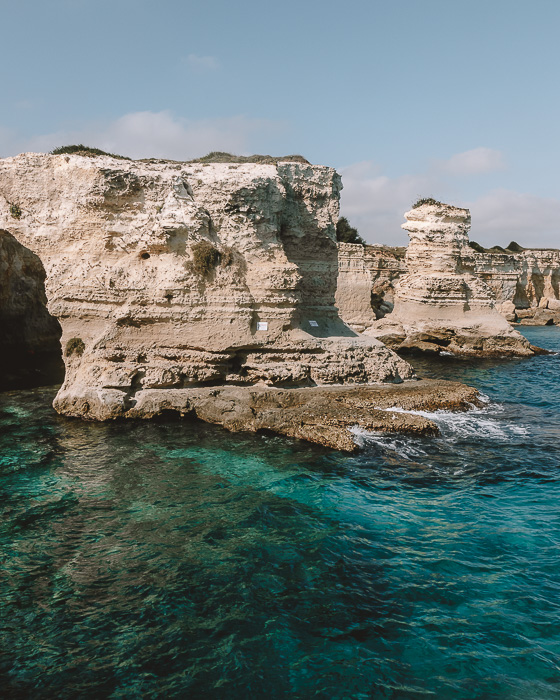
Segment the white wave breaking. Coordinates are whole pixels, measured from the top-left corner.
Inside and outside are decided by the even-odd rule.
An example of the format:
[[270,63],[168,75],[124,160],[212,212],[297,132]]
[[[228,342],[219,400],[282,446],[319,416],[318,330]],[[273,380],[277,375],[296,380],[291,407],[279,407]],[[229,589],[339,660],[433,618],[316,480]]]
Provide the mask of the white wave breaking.
[[351,430],[357,444],[363,447],[374,443],[386,450],[397,453],[406,459],[413,459],[427,454],[426,446],[435,441],[439,446],[443,440],[447,445],[466,440],[489,441],[493,444],[518,440],[529,434],[529,426],[513,421],[510,417],[505,415],[505,407],[497,403],[491,403],[487,396],[482,395],[483,406],[479,408],[475,407],[465,412],[455,412],[444,410],[431,411],[405,410],[399,407],[382,410],[397,413],[407,413],[422,416],[435,422],[441,432],[439,438],[430,438],[428,443],[421,438],[399,434],[368,431],[355,425]]

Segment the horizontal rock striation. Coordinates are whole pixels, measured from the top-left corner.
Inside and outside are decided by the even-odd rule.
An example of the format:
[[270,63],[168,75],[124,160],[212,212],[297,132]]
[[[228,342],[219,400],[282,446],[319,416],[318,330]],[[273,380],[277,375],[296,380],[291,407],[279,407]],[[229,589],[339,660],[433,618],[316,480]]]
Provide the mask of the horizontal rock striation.
[[376,321],[392,311],[394,303],[394,283],[407,272],[405,258],[406,248],[394,248],[387,246],[377,246],[339,243],[338,283],[336,291],[335,302],[345,322],[356,331],[361,332],[372,325]]
[[448,352],[458,355],[511,356],[530,356],[534,353],[527,340],[511,327],[495,308],[493,291],[476,273],[473,252],[469,245],[470,213],[466,210],[439,203],[427,203],[415,207],[405,214],[407,222],[402,226],[411,236],[406,255],[407,274],[401,277],[395,285],[394,310],[389,316],[373,324],[366,332],[406,352]]
[[560,250],[528,249],[514,254],[488,253],[475,253],[476,273],[490,286],[494,293],[498,310],[510,321],[528,325],[539,325],[560,324]]
[[136,405],[139,392],[225,384],[264,384],[286,386],[343,383],[398,382],[413,376],[412,368],[376,339],[360,337],[341,321],[334,303],[338,265],[335,231],[341,182],[334,169],[290,161],[271,163],[176,163],[161,161],[126,161],[103,156],[24,154],[0,161],[0,226],[40,259],[45,269],[48,310],[61,324],[66,376],[54,406],[63,413],[100,419],[125,414]]
[[[481,252],[472,251],[474,263],[474,273],[488,285],[494,294],[496,308],[508,321],[531,325],[560,324],[560,250],[526,249],[517,253]],[[385,246],[365,246],[339,243],[339,274],[336,301],[342,318],[353,328],[361,332],[393,309],[394,285],[400,277],[406,275],[408,271],[402,248]]]

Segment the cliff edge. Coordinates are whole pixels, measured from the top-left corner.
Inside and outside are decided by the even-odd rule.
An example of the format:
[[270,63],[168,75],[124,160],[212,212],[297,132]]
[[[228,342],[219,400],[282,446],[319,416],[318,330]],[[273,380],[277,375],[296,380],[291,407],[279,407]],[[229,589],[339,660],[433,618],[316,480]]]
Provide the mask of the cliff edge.
[[25,154],[0,160],[0,227],[40,258],[46,272],[45,286],[49,311],[61,324],[66,377],[54,403],[58,412],[101,420],[138,412],[142,392],[228,384],[238,385],[303,386],[350,383],[399,382],[414,375],[411,366],[374,338],[360,337],[339,318],[334,302],[338,264],[335,230],[341,185],[339,175],[331,168],[294,161],[271,163],[184,163],[122,160],[106,156]]

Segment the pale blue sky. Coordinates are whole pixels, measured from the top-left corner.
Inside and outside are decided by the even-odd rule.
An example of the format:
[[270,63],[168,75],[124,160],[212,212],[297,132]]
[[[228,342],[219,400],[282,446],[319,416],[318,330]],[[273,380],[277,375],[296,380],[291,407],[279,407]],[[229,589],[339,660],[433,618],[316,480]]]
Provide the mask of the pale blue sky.
[[77,140],[135,157],[154,155],[186,160],[213,150],[278,154],[300,153],[313,162],[335,166],[343,174],[342,210],[371,242],[402,243],[408,239],[399,228],[403,213],[417,195],[430,195],[472,208],[472,238],[481,242],[506,244],[513,238],[525,245],[560,246],[560,92],[557,85],[560,68],[560,0],[348,0],[334,3],[323,0],[285,0],[280,3],[251,0],[180,0],[0,0],[2,86],[0,101],[0,157],[26,150],[44,150]]

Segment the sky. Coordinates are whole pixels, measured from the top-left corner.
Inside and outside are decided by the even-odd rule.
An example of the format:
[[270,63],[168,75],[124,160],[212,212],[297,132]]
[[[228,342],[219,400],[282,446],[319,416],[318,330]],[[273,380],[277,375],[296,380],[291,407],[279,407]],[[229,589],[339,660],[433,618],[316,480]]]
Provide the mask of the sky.
[[531,247],[560,247],[560,40],[560,0],[285,0],[275,3],[259,0],[0,0],[1,24],[0,157],[79,142],[135,158],[148,156],[187,160],[218,149],[239,154],[303,155],[311,162],[335,167],[342,175],[341,211],[369,243],[406,244],[409,238],[400,228],[404,213],[418,197],[433,197],[472,210],[471,239],[486,245],[506,245],[512,240]]

